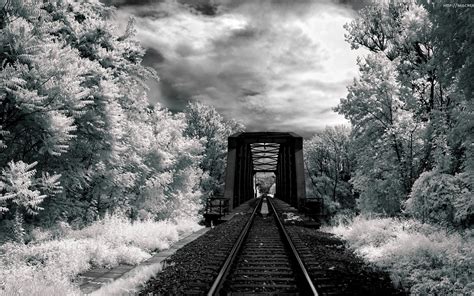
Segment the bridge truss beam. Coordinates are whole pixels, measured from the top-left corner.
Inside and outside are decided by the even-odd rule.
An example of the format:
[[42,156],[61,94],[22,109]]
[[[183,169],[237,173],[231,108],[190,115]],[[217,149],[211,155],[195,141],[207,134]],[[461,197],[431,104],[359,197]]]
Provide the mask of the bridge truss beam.
[[234,208],[254,197],[254,175],[259,172],[271,172],[275,173],[276,179],[276,196],[295,207],[299,207],[301,200],[305,198],[305,186],[303,162],[303,138],[293,133],[263,132],[251,132],[249,133],[238,133],[233,135],[228,138],[228,150],[224,197],[229,199],[231,208]]

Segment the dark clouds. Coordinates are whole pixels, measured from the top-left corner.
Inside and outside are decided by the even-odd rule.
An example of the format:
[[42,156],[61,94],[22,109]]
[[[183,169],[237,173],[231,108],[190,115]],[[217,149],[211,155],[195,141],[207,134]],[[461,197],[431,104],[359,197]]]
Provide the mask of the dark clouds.
[[365,7],[370,4],[374,0],[335,0],[335,3],[349,7],[354,10],[357,11]]
[[356,73],[355,54],[344,41],[342,25],[351,19],[353,12],[347,5],[337,5],[330,1],[233,1],[229,0],[175,1],[134,1],[122,1],[117,16],[118,23],[124,23],[130,14],[137,18],[138,37],[147,51],[143,63],[157,69],[160,77],[160,82],[150,82],[152,99],[173,110],[181,110],[188,100],[199,100],[213,105],[227,117],[233,117],[244,122],[250,130],[285,130],[309,134],[325,126],[346,122],[331,110],[346,93],[345,86]]

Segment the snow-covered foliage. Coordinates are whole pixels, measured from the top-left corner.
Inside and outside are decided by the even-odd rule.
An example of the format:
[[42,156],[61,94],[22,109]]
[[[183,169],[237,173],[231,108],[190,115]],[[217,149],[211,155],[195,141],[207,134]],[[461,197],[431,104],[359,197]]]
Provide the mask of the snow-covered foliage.
[[326,213],[332,216],[336,211],[347,210],[352,211],[355,207],[355,199],[353,195],[351,183],[347,182],[350,180],[354,164],[351,148],[350,133],[350,129],[345,126],[337,126],[335,127],[328,127],[324,130],[317,133],[309,140],[305,141],[304,146],[304,156],[306,175],[307,195],[311,197],[319,197],[323,199]]
[[[467,13],[460,13],[441,4],[422,1],[376,1],[360,11],[359,16],[345,27],[348,32],[346,39],[353,48],[363,47],[370,51],[365,57],[358,60],[360,74],[348,88],[348,94],[335,109],[349,120],[353,126],[351,142],[356,164],[350,181],[359,195],[358,206],[362,211],[398,215],[407,207],[407,212],[417,217],[423,217],[432,221],[468,225],[473,221],[472,206],[474,163],[472,111],[472,83],[467,83],[465,78],[474,73],[472,59],[468,53],[458,48],[466,48],[474,43],[470,32],[474,25]],[[452,45],[452,36],[448,32],[457,31],[460,37],[455,40],[459,47]]]
[[370,218],[359,216],[349,223],[336,226],[325,230],[340,236],[346,240],[351,248],[364,258],[389,272],[394,283],[410,291],[411,295],[471,295],[474,290],[472,279],[472,274],[474,254],[472,247],[474,243],[474,238],[471,231],[450,233],[439,227],[421,223],[416,220],[402,220],[391,218]]
[[133,295],[137,294],[143,287],[148,280],[154,276],[163,269],[163,263],[157,263],[152,265],[140,266],[129,272],[124,276],[107,285],[104,285],[99,289],[91,293],[91,296],[98,296],[121,295]]
[[32,169],[37,165],[37,161],[31,164],[27,164],[21,161],[15,162],[11,161],[6,169],[3,169],[0,178],[0,213],[9,211],[10,208],[13,209],[15,218],[13,225],[14,238],[19,241],[23,242],[25,232],[23,223],[25,214],[36,215],[41,209],[40,204],[47,195],[41,194],[40,189],[44,193],[58,193],[61,189],[58,181],[60,175],[49,176],[46,172],[41,178],[35,178],[36,170]]
[[231,120],[226,120],[218,113],[214,107],[205,105],[199,102],[193,102],[188,104],[184,111],[187,124],[185,134],[190,137],[200,139],[204,146],[204,151],[203,158],[200,163],[203,174],[200,181],[203,192],[206,196],[223,196],[225,171],[227,148],[227,138],[232,134],[243,131],[243,127],[241,123]]
[[474,215],[474,199],[469,188],[466,174],[462,174],[452,175],[435,171],[430,171],[422,174],[414,184],[409,198],[406,202],[406,212],[422,221],[433,222],[440,224],[455,225],[463,224],[468,225],[468,219]]
[[64,222],[58,225],[57,229],[41,230],[37,229],[34,233],[35,242],[27,245],[15,243],[6,243],[0,247],[0,295],[80,295],[78,287],[72,282],[79,273],[87,271],[91,266],[100,267],[112,267],[121,263],[136,264],[150,257],[153,251],[163,250],[168,248],[179,239],[200,228],[195,222],[187,220],[176,223],[169,221],[154,222],[150,220],[131,222],[122,216],[113,215],[96,222],[91,225],[80,230],[73,230]]
[[[0,15],[0,42],[5,45],[0,48],[0,168],[4,170],[0,189],[0,229],[7,227],[6,221],[16,221],[16,204],[27,214],[40,214],[33,217],[29,215],[28,222],[43,225],[51,225],[60,220],[84,226],[109,212],[124,211],[132,218],[149,219],[195,219],[200,208],[203,194],[220,187],[226,150],[224,138],[239,126],[225,122],[216,111],[203,105],[195,107],[190,120],[190,112],[173,114],[158,105],[151,106],[146,96],[145,79],[159,79],[154,71],[141,65],[144,50],[134,38],[133,20],[123,33],[108,20],[114,11],[97,0],[87,1],[8,1]],[[207,186],[203,180],[203,172],[213,178],[212,185]],[[200,115],[205,125],[196,123]],[[218,128],[212,133],[208,127]]]
[[346,99],[342,99],[338,111],[344,114],[351,121],[353,128],[354,149],[357,156],[357,165],[352,182],[356,191],[360,192],[359,207],[364,211],[386,212],[390,214],[397,214],[400,210],[401,201],[410,189],[414,172],[418,165],[415,159],[418,155],[423,143],[420,139],[420,129],[422,124],[414,122],[412,112],[406,109],[401,93],[401,86],[397,78],[396,65],[383,54],[379,53],[372,53],[364,61],[359,60],[361,77],[348,87],[349,93]]
[[[0,201],[5,202],[10,200],[17,208],[19,207],[24,208],[25,211],[30,214],[37,214],[38,211],[42,209],[39,205],[47,195],[41,195],[40,190],[34,190],[34,187],[37,186],[37,180],[33,178],[36,172],[33,168],[38,164],[35,162],[29,165],[21,161],[16,163],[11,161],[6,169],[2,170],[2,174],[0,178],[0,189],[3,193],[0,197]],[[8,207],[0,207],[0,211],[8,211]]]
[[269,194],[270,192],[270,188],[272,188],[272,186],[277,186],[275,185],[275,181],[276,177],[274,173],[262,172],[260,172],[255,175],[255,183],[259,194]]

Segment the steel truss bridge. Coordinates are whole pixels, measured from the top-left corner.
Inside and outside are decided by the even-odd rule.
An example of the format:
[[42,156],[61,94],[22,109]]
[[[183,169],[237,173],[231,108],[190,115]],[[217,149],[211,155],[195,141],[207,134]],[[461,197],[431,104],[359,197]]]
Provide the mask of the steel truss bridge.
[[276,186],[275,197],[284,201],[296,208],[299,208],[301,203],[305,198],[305,187],[303,153],[303,138],[297,134],[282,132],[243,132],[232,135],[228,139],[228,152],[225,185],[224,199],[229,200],[229,210],[255,197],[254,186],[254,180],[256,173],[263,172],[274,173],[276,177]]

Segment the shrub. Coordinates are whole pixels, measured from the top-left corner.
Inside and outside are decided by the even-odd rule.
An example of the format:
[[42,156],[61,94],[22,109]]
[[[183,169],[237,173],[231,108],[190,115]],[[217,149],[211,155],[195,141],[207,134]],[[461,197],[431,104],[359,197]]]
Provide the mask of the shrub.
[[103,286],[98,290],[94,291],[91,295],[96,296],[121,295],[133,295],[140,290],[141,286],[145,284],[151,277],[162,270],[163,266],[160,262],[159,264],[155,264],[146,266],[141,266],[128,273],[127,276],[118,279],[112,283],[108,285]]
[[435,226],[422,223],[416,220],[402,220],[390,218],[378,218],[356,217],[349,225],[341,225],[325,229],[344,238],[350,246],[360,255],[369,261],[389,271],[392,278],[397,281],[415,295],[468,295],[474,291],[472,280],[473,261],[474,253],[472,246],[474,242],[474,237],[470,231],[448,233],[445,229]]
[[422,174],[414,183],[410,197],[405,203],[406,212],[414,217],[423,221],[428,221],[440,224],[456,225],[461,224],[466,224],[472,217],[474,213],[474,202],[472,198],[472,193],[469,189],[469,182],[468,177],[464,174],[452,175],[435,171],[430,171]]
[[[79,294],[79,289],[72,283],[77,275],[93,267],[113,267],[121,263],[136,264],[150,257],[153,251],[167,249],[180,238],[200,228],[195,222],[184,220],[178,223],[167,221],[154,222],[150,220],[131,222],[122,216],[116,215],[108,215],[103,219],[81,230],[72,230],[63,222],[57,228],[60,232],[54,229],[49,231],[36,230],[32,233],[41,240],[26,245],[15,243],[6,243],[0,247],[0,294],[13,295],[72,295]],[[63,233],[64,237],[58,237],[59,233]]]

